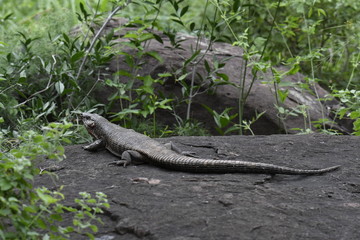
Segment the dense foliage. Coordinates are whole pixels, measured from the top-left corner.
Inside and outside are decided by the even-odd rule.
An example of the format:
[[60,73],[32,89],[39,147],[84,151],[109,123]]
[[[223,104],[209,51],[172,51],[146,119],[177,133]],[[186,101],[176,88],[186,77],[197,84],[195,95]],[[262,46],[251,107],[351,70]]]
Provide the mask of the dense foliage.
[[[86,235],[93,239],[94,238],[92,233],[97,232],[97,226],[93,223],[102,222],[96,214],[103,212],[102,208],[109,208],[106,197],[103,193],[96,193],[95,199],[89,193],[80,193],[80,198],[75,199],[75,203],[79,205],[79,209],[64,204],[65,196],[60,192],[62,187],[57,190],[50,190],[44,187],[40,187],[34,188],[32,182],[37,174],[51,174],[52,169],[46,168],[40,170],[37,166],[43,158],[51,159],[59,161],[65,157],[64,153],[64,149],[61,145],[62,142],[71,142],[67,137],[73,133],[69,130],[71,124],[52,123],[43,128],[43,133],[37,133],[31,130],[25,132],[21,135],[15,138],[5,140],[0,132],[0,223],[0,239],[69,239],[70,233],[78,233]],[[73,219],[73,226],[65,226],[61,223],[65,213],[71,214]]]
[[[358,16],[357,12],[360,6],[357,1],[344,0],[330,1],[250,1],[216,1],[212,0],[194,1],[173,0],[169,1],[78,1],[33,1],[29,0],[15,6],[12,1],[3,1],[2,16],[0,27],[1,38],[0,47],[0,112],[5,121],[1,126],[9,132],[15,129],[27,129],[32,127],[34,123],[46,123],[56,120],[72,118],[74,112],[97,108],[98,111],[107,112],[110,107],[99,105],[91,96],[93,89],[102,83],[119,89],[118,93],[108,99],[113,102],[121,102],[123,107],[122,111],[114,115],[115,119],[122,119],[125,126],[138,127],[143,117],[152,119],[151,129],[146,132],[157,135],[162,133],[156,130],[156,108],[172,110],[172,99],[165,99],[153,92],[153,85],[160,82],[171,74],[178,74],[177,78],[184,88],[184,100],[188,105],[188,113],[186,119],[177,119],[178,125],[175,129],[189,128],[199,125],[190,120],[191,100],[201,86],[189,85],[183,80],[189,75],[181,74],[181,69],[174,73],[165,73],[157,79],[153,79],[149,76],[136,76],[143,56],[150,55],[161,61],[161,57],[153,52],[147,51],[144,44],[151,39],[159,40],[158,36],[146,32],[145,28],[155,28],[165,33],[173,41],[174,47],[181,47],[181,43],[172,37],[175,32],[184,31],[215,41],[224,41],[243,48],[248,64],[252,66],[255,73],[283,63],[289,66],[292,74],[300,71],[306,74],[309,85],[318,82],[328,89],[341,90],[358,90],[359,77],[357,68],[359,60]],[[130,47],[137,51],[137,56],[126,56],[130,71],[117,72],[117,76],[106,75],[104,68],[113,56],[127,54],[114,47],[111,33],[100,38],[93,37],[111,11],[117,16],[127,17],[129,24],[135,24],[140,27],[138,33],[129,33],[123,37],[130,39]],[[248,121],[242,119],[242,110],[248,93],[243,94],[236,118],[227,115],[227,108],[222,114],[211,111],[218,126],[218,131],[223,134],[238,129],[252,129],[249,125],[255,119]],[[184,68],[189,64],[202,58],[201,53],[195,50],[192,59],[184,60]],[[129,84],[124,85],[117,82],[118,76],[125,76],[131,79]],[[135,81],[144,81],[144,87],[136,89],[132,86]],[[214,82],[214,87],[218,84],[226,84],[226,76],[218,75],[222,82]],[[285,100],[288,93],[278,90],[279,99]],[[235,118],[239,122],[230,129],[226,129],[227,123],[233,123]],[[353,109],[350,102],[346,102],[345,109]],[[215,67],[207,65],[210,75],[210,69]],[[346,113],[338,116],[347,117]]]

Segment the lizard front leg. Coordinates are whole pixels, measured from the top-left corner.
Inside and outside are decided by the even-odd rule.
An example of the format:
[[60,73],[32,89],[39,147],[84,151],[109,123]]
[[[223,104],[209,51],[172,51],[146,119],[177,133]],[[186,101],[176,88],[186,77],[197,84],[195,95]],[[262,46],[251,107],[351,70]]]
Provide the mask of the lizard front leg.
[[92,143],[88,145],[84,146],[83,147],[84,150],[93,151],[100,150],[98,149],[103,149],[105,147],[105,143],[102,139],[98,139],[96,140]]

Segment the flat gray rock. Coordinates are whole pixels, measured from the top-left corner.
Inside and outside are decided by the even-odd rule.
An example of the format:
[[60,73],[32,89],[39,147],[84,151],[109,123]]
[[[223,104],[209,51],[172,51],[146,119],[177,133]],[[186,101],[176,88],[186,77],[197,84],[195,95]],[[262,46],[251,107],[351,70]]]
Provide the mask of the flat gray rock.
[[[58,180],[52,181],[48,175],[43,175],[36,178],[35,185],[55,189],[60,186],[64,186],[62,191],[66,197],[66,202],[73,205],[73,199],[78,196],[78,192],[85,191],[92,193],[101,192],[107,194],[111,207],[101,217],[105,224],[99,225],[99,231],[95,236],[99,239],[155,239],[178,240],[223,239],[360,239],[359,225],[360,221],[360,137],[350,136],[305,135],[271,135],[267,136],[192,137],[176,137],[158,140],[162,142],[172,141],[183,150],[195,152],[200,157],[219,159],[237,159],[256,162],[263,162],[300,168],[322,168],[338,165],[342,166],[340,170],[317,176],[300,176],[253,174],[199,174],[170,171],[146,164],[142,165],[123,167],[107,165],[118,158],[105,151],[93,153],[85,151],[78,145],[65,147],[67,157],[63,162],[56,163]],[[43,162],[42,167],[51,166],[53,162]],[[74,236],[74,239],[83,239],[83,236]]]

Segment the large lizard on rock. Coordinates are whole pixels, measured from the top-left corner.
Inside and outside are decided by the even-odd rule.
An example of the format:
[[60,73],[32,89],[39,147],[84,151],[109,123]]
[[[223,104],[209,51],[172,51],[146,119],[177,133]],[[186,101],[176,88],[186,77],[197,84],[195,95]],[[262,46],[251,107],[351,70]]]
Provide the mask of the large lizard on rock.
[[134,130],[123,128],[110,122],[106,119],[98,114],[86,113],[82,113],[82,120],[87,130],[96,140],[92,143],[84,147],[85,150],[94,151],[104,147],[115,155],[121,157],[121,160],[116,161],[116,164],[125,166],[135,161],[146,162],[161,167],[173,170],[189,172],[206,173],[253,173],[276,174],[299,175],[316,175],[336,170],[340,166],[333,166],[328,168],[318,169],[300,169],[257,162],[252,162],[237,160],[220,160],[196,158],[183,155],[171,149],[145,135],[135,132]]

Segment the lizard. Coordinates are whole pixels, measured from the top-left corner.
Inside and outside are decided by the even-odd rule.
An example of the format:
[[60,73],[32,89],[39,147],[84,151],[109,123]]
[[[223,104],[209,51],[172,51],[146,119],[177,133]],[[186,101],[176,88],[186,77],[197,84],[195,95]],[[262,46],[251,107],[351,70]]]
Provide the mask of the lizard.
[[85,127],[89,133],[95,138],[95,142],[83,147],[87,151],[95,151],[104,147],[113,154],[122,159],[115,161],[115,165],[122,165],[125,167],[131,163],[142,162],[146,162],[167,169],[186,172],[205,173],[252,173],[275,174],[298,175],[316,175],[326,173],[337,169],[341,166],[336,166],[320,169],[300,169],[266,163],[237,160],[221,160],[197,158],[183,155],[179,153],[178,149],[174,148],[168,148],[161,143],[145,135],[138,133],[134,130],[125,128],[110,122],[105,118],[97,114],[91,113],[82,113],[81,117]]

